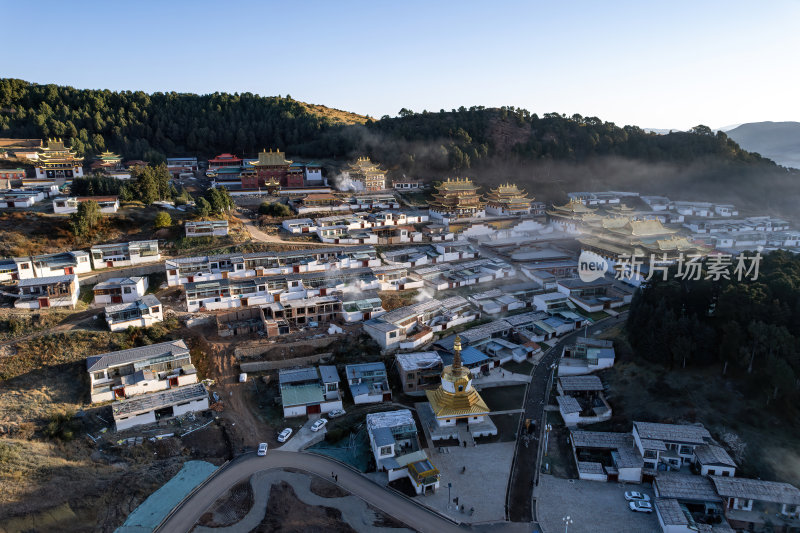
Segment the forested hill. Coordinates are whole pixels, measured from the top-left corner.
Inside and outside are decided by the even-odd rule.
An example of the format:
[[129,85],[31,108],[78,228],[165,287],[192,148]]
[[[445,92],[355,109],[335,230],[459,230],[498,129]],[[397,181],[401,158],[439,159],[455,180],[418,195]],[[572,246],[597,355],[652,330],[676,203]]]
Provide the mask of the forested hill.
[[0,79],[0,136],[28,138],[64,137],[80,152],[88,156],[110,148],[129,158],[157,159],[166,155],[191,154],[208,157],[224,151],[250,155],[265,147],[279,147],[293,154],[315,157],[348,157],[357,152],[370,151],[385,164],[411,171],[420,158],[432,169],[446,171],[467,169],[496,156],[579,161],[596,156],[614,155],[650,161],[686,161],[709,156],[740,163],[763,163],[762,157],[742,150],[723,133],[714,134],[707,127],[666,135],[650,134],[635,126],[620,127],[597,118],[548,114],[541,117],[522,109],[472,107],[449,111],[414,113],[403,108],[396,119],[386,116],[376,121],[351,113],[298,102],[288,97],[263,97],[249,93],[234,94],[218,93],[207,95],[76,89],[53,85],[37,85],[14,79]]
[[790,216],[798,210],[788,199],[800,194],[800,172],[785,169],[754,153],[745,151],[722,132],[715,133],[705,126],[665,135],[652,134],[634,126],[621,127],[594,117],[570,116],[551,113],[539,116],[522,109],[473,107],[447,111],[415,113],[403,108],[397,117],[385,116],[377,120],[347,112],[295,101],[289,97],[264,97],[248,93],[235,94],[217,93],[207,95],[75,89],[53,85],[38,85],[15,79],[0,79],[0,137],[35,138],[62,137],[87,158],[107,149],[129,158],[160,162],[167,156],[196,155],[203,158],[226,152],[252,157],[263,148],[281,148],[292,157],[343,161],[359,155],[368,155],[390,170],[390,176],[405,174],[425,179],[438,179],[451,175],[471,176],[487,187],[508,180],[516,181],[544,200],[562,199],[569,190],[633,189],[643,193],[676,194],[678,198],[736,202],[742,200]]
[[222,152],[253,153],[265,147],[281,147],[298,146],[319,138],[326,130],[341,124],[363,123],[366,119],[355,114],[307,104],[284,97],[263,97],[249,93],[235,94],[217,93],[206,95],[170,93],[118,92],[106,90],[90,90],[52,85],[37,85],[14,79],[0,79],[0,136],[37,138],[64,137],[80,154],[91,155],[108,149],[121,153],[124,157],[158,161],[169,155],[187,155],[212,156]]

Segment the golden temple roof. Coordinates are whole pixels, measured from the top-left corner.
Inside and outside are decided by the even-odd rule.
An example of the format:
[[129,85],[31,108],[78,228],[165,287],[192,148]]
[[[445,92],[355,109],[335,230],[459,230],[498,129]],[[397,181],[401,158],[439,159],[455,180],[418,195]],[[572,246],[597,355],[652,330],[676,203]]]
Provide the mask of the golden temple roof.
[[40,152],[38,161],[34,162],[34,166],[43,167],[49,165],[79,164],[83,161],[83,157],[78,157],[75,152],[66,147],[63,140],[59,138],[48,139],[48,145]]
[[529,205],[533,198],[529,198],[523,189],[519,189],[516,184],[507,183],[490,190],[485,196],[485,199],[490,202],[506,204]]
[[346,171],[352,174],[361,175],[385,174],[385,170],[381,169],[377,164],[372,162],[369,157],[359,157],[355,163],[350,163],[347,168]]
[[[461,340],[457,335],[453,347],[454,355],[453,364],[445,367],[441,375],[442,384],[438,389],[426,391],[426,395],[436,418],[448,418],[489,414],[490,410],[477,391],[471,385],[471,371],[462,365],[461,356]],[[446,391],[442,385],[446,382],[451,383],[455,392]]]
[[640,236],[654,236],[670,234],[676,231],[665,227],[664,227],[660,220],[656,219],[650,219],[646,220],[631,220],[625,227],[630,231],[631,235]]
[[553,209],[557,212],[562,212],[565,214],[593,213],[597,210],[588,207],[579,200],[575,199],[571,199],[568,203],[562,206],[553,205]]
[[440,185],[436,186],[436,189],[443,192],[457,192],[455,191],[475,192],[479,189],[470,178],[449,178],[444,181],[442,181]]
[[285,166],[289,165],[293,162],[286,159],[285,155],[282,151],[278,150],[273,151],[271,148],[268,152],[265,148],[263,151],[258,154],[258,162],[248,162],[254,166]]
[[661,239],[656,241],[659,250],[668,251],[685,251],[698,249],[698,246],[689,242],[686,237],[673,236],[668,239]]
[[628,224],[630,220],[628,217],[615,217],[607,216],[602,218],[601,223],[602,227],[607,229],[612,228],[621,228]]

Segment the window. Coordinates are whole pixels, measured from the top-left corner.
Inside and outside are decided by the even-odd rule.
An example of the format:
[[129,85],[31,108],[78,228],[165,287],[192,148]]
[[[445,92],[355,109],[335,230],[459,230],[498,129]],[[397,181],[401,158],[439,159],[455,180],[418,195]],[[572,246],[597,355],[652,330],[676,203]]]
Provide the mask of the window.
[[94,379],[99,380],[104,379],[105,377],[105,372],[101,371],[102,372],[96,372],[94,375]]
[[131,292],[131,288],[129,287],[124,287],[123,290],[124,294],[130,294]]
[[392,446],[384,446],[380,447],[379,453],[381,456],[385,456],[393,454],[392,453]]
[[389,338],[392,339],[397,337],[397,332],[395,331],[389,333]]

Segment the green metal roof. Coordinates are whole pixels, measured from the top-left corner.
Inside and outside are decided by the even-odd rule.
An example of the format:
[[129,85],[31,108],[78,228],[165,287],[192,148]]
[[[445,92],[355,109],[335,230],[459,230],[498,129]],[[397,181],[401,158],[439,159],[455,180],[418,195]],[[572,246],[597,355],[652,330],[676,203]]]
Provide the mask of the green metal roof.
[[296,386],[287,385],[281,386],[282,403],[284,407],[288,407],[301,405],[318,404],[322,403],[324,399],[322,388],[319,384],[314,383]]

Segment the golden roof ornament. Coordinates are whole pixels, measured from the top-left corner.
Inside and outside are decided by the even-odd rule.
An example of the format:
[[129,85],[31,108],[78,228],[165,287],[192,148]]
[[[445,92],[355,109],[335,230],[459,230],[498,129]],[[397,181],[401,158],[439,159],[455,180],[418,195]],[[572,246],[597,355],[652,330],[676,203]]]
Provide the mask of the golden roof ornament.
[[461,358],[461,351],[462,349],[460,336],[457,335],[455,339],[453,347],[454,351],[454,358],[452,366],[453,369],[460,369],[462,365]]

